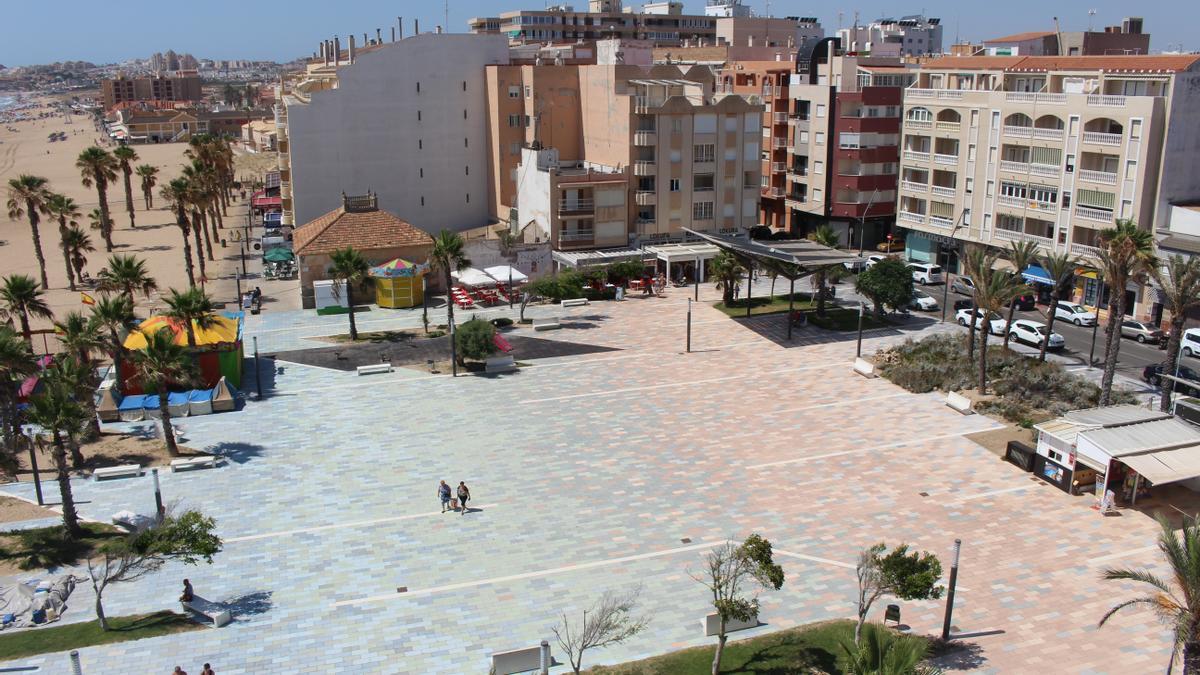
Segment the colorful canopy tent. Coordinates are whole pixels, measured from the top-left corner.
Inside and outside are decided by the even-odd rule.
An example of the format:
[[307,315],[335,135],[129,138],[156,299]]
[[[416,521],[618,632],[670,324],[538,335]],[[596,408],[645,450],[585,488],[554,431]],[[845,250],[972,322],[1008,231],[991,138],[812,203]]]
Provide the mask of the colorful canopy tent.
[[[203,330],[193,323],[196,345],[192,352],[199,375],[199,385],[205,388],[212,388],[221,377],[226,377],[236,385],[240,385],[243,365],[243,314],[239,312],[220,312],[214,315],[215,324]],[[186,347],[188,340],[182,322],[157,314],[145,320],[126,338],[124,345],[127,350],[136,351],[146,348],[146,335],[163,329],[172,330],[175,344]],[[124,393],[144,393],[145,389],[137,379],[130,359],[122,361],[121,378]]]
[[225,377],[221,377],[212,391],[211,403],[211,407],[214,412],[219,412],[234,411],[236,407],[237,390],[231,385]]
[[22,383],[18,391],[18,402],[24,403],[39,390],[41,371],[51,366],[53,362],[53,357],[48,354],[37,359],[38,372],[26,378]]
[[375,279],[376,291],[376,302],[380,307],[393,308],[406,308],[420,305],[423,301],[422,276],[428,271],[428,264],[415,264],[400,258],[396,258],[381,265],[370,268],[369,275]]

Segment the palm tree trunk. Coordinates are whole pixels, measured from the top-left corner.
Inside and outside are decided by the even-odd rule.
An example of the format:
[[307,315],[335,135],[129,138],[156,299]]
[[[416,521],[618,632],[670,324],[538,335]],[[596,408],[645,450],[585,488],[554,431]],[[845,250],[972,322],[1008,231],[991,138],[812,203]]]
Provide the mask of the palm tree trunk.
[[66,434],[66,442],[70,450],[72,467],[76,470],[82,470],[85,461],[78,440],[73,433]]
[[123,379],[121,368],[123,364],[123,345],[119,339],[119,335],[115,329],[110,329],[110,335],[113,347],[111,355],[113,362],[113,366],[116,376],[115,381],[118,386],[118,393],[121,393],[119,386]]
[[1182,662],[1184,675],[1196,675],[1200,674],[1200,642],[1185,642],[1183,646],[1183,655]]
[[107,192],[106,183],[103,176],[97,174],[94,179],[97,190],[102,219],[101,228],[101,232],[105,242],[106,252],[112,252],[113,248],[112,237],[112,222],[110,216],[109,207],[107,201]]
[[26,206],[31,232],[31,236],[34,247],[35,255],[38,262],[42,287],[45,289],[49,289],[47,278],[45,263],[40,240],[39,221],[39,217],[36,210],[36,205],[30,200],[26,200]]
[[972,298],[971,311],[969,317],[968,325],[969,329],[968,350],[968,361],[974,360],[975,353],[976,325],[979,321],[977,319],[977,305],[973,296]]
[[[1172,318],[1170,326],[1171,336],[1167,346],[1167,359],[1164,372],[1174,375],[1178,366],[1179,352],[1186,315],[1181,312],[1172,313]],[[1173,393],[1176,382],[1171,379],[1165,381],[1162,387],[1162,396],[1160,407],[1161,412],[1169,412]]]
[[819,271],[816,273],[817,281],[817,314],[820,318],[825,316],[825,302],[826,298],[825,285],[826,280],[824,271]]
[[157,392],[161,417],[164,438],[167,450],[170,456],[178,456],[179,452],[172,424],[168,407],[168,392],[165,380],[158,383]]
[[1056,319],[1058,301],[1060,300],[1059,292],[1057,291],[1051,295],[1051,306],[1048,313],[1047,328],[1048,334],[1042,342],[1039,352],[1039,361],[1044,362],[1050,338],[1053,333],[1053,325]]
[[72,267],[70,251],[65,243],[66,235],[66,217],[60,217],[59,222],[59,227],[61,247],[64,258],[68,281],[69,288],[72,292],[76,290],[76,284],[74,272]]
[[22,310],[19,314],[19,320],[22,332],[23,338],[32,346],[31,330],[28,318],[28,315],[26,311]]
[[209,227],[209,216],[205,211],[201,211],[201,228],[204,234],[205,248],[208,261],[214,261],[212,249],[212,238],[210,238]]
[[1007,351],[1009,344],[1009,336],[1011,332],[1011,327],[1015,314],[1016,306],[1016,302],[1014,299],[1010,304],[1007,316],[1003,338],[1003,348]]
[[1115,286],[1111,289],[1110,310],[1106,330],[1105,365],[1101,385],[1100,406],[1106,406],[1110,404],[1116,365],[1120,349],[1120,322],[1124,314],[1125,293],[1123,285],[1119,287]]
[[193,210],[192,215],[192,228],[196,243],[197,257],[199,264],[201,283],[203,283],[206,276],[206,272],[203,242],[201,236],[202,225],[200,219],[198,211]]
[[345,282],[346,288],[346,295],[349,312],[348,312],[350,328],[350,336],[352,341],[356,341],[358,336],[356,325],[355,312],[353,297],[352,284],[348,278]]
[[56,428],[53,432],[54,451],[53,455],[60,492],[60,498],[65,532],[68,539],[75,539],[81,536],[83,532],[79,524],[77,511],[74,502],[67,462],[67,455],[62,436]]
[[132,189],[131,178],[132,170],[127,167],[123,169],[124,179],[124,185],[126,204],[127,210],[129,214],[131,228],[136,228],[135,217],[135,212]]
[[189,225],[185,211],[181,206],[177,213],[177,223],[181,230],[183,238],[183,251],[185,260],[189,286],[195,286],[195,282],[191,250],[189,239]]
[[143,185],[142,189],[145,206],[145,208],[147,211],[152,209],[152,191],[148,188]]
[[455,342],[454,325],[454,306],[452,290],[452,278],[449,264],[443,265],[444,271],[444,275],[445,289],[447,293],[447,315],[448,319],[447,328],[449,332],[450,340],[451,353],[452,373],[456,375],[457,361],[457,351]]
[[981,331],[979,354],[979,393],[986,396],[987,390],[987,346],[989,331],[986,324]]

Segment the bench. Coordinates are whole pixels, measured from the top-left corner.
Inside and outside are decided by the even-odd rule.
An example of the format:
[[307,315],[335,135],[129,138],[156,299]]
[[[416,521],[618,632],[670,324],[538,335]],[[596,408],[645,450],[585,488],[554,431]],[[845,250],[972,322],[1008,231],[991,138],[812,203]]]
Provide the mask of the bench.
[[589,300],[586,298],[575,298],[573,299],[565,299],[560,302],[560,307],[566,307],[585,306],[589,304]]
[[[493,653],[491,657],[491,672],[495,675],[509,675],[540,670],[542,662],[542,647],[535,646],[527,648]],[[552,659],[547,652],[547,659],[548,665],[552,665]],[[550,652],[547,644],[546,651]]]
[[222,606],[207,600],[199,596],[193,595],[193,600],[189,602],[181,601],[181,604],[184,609],[200,615],[211,621],[213,628],[218,628],[231,622],[232,618],[230,611]]
[[947,394],[945,402],[947,406],[964,415],[974,414],[972,407],[972,401],[961,395],[955,392],[951,392]]
[[378,363],[356,367],[356,371],[359,376],[392,372],[393,368],[390,363]]
[[[701,623],[706,637],[717,636],[720,631],[720,615],[716,613],[706,615],[704,619]],[[726,623],[726,633],[757,627],[759,623],[757,616],[753,616],[750,620],[746,621],[731,620]]]
[[862,358],[856,358],[854,364],[853,371],[869,379],[877,377],[874,365]]
[[136,477],[142,475],[142,467],[138,464],[128,464],[116,466],[98,468],[93,471],[93,478],[96,480],[121,477]]
[[172,473],[183,470],[202,468],[215,468],[222,458],[215,456],[196,456],[198,457],[179,458],[171,461],[170,466]]
[[553,330],[560,329],[561,325],[558,317],[550,317],[548,318],[534,319],[533,323],[533,327],[535,331]]
[[504,356],[488,358],[485,365],[485,373],[498,373],[515,371],[517,367],[513,358],[510,354]]

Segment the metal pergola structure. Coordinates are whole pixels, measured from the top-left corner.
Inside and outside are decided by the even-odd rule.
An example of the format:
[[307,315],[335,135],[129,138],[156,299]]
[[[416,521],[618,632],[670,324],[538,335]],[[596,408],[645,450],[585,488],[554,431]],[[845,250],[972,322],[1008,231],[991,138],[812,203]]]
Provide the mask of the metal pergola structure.
[[[793,303],[796,280],[809,276],[824,268],[857,263],[862,259],[852,253],[824,246],[808,240],[792,240],[761,242],[739,236],[710,234],[682,228],[688,233],[731,254],[750,269],[755,265],[775,271],[779,276],[789,279],[789,310],[786,316],[788,340],[792,338],[792,327]],[[747,317],[750,316],[752,304],[749,300],[752,294],[748,279],[747,298]]]

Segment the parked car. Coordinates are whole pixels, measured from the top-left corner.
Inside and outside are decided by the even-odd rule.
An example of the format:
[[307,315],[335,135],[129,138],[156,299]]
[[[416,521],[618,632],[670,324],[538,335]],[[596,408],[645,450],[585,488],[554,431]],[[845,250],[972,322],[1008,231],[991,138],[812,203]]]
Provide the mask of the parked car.
[[891,256],[879,254],[873,254],[868,256],[864,265],[865,268],[870,268],[879,262]]
[[1024,319],[1014,320],[1009,329],[1009,336],[1012,340],[1040,347],[1046,341],[1048,350],[1057,350],[1065,347],[1065,339],[1057,333],[1050,333],[1046,325],[1040,322]]
[[964,276],[958,276],[951,282],[951,291],[964,295],[972,295],[975,290],[975,285],[970,277]]
[[1165,333],[1151,324],[1134,320],[1127,319],[1122,322],[1121,329],[1121,333],[1122,337],[1132,338],[1143,344],[1148,343],[1158,344],[1163,342],[1165,338]]
[[1185,356],[1192,357],[1200,355],[1200,328],[1192,328],[1184,331],[1181,340],[1180,352]]
[[973,304],[973,300],[969,299],[955,300],[952,306],[956,313],[961,310],[967,309],[971,308]]
[[842,264],[849,271],[857,273],[867,268],[869,260],[867,258],[859,257],[854,260]]
[[926,263],[910,263],[909,268],[912,272],[914,282],[928,285],[933,284],[944,283],[944,278],[942,268],[938,265]]
[[912,309],[923,311],[934,311],[940,308],[936,299],[921,290],[914,289],[913,297],[909,306]]
[[1081,305],[1077,303],[1065,301],[1057,301],[1055,308],[1055,313],[1056,319],[1065,320],[1070,322],[1077,326],[1092,326],[1096,324],[1098,316]]
[[[1168,364],[1164,362],[1146,366],[1143,371],[1143,379],[1155,387],[1162,387],[1165,383],[1162,375]],[[1176,382],[1174,391],[1190,396],[1200,395],[1200,389],[1194,386],[1183,383]],[[1190,368],[1179,366],[1177,373],[1177,377],[1187,380],[1200,382],[1200,376]]]
[[1019,311],[1033,311],[1036,307],[1036,296],[1031,293],[1025,293],[1013,299],[1010,304],[1015,305]]
[[[975,328],[981,329],[984,321],[987,322],[989,334],[997,335],[1003,335],[1006,327],[1006,320],[998,315],[993,313],[985,318],[983,310],[975,309]],[[960,326],[967,327],[971,316],[971,310],[969,308],[957,311],[955,317]]]

